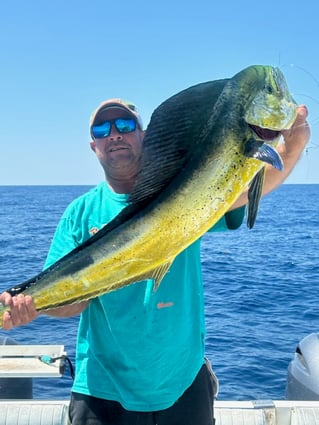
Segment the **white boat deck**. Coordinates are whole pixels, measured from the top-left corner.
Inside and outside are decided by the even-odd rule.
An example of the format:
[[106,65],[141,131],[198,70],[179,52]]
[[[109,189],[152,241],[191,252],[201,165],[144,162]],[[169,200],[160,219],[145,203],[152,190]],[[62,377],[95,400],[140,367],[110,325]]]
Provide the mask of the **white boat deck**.
[[[277,400],[273,401],[215,401],[215,409],[216,425],[319,425],[319,402],[315,401],[300,401]],[[53,401],[39,400],[0,400],[0,425],[70,425],[68,419],[68,400]]]

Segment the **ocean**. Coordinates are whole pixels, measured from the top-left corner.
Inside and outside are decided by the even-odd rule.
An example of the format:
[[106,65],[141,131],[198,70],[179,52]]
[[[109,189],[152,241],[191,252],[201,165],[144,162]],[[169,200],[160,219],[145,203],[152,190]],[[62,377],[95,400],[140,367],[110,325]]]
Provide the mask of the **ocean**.
[[[235,231],[206,234],[202,241],[202,257],[206,302],[206,354],[211,361],[220,383],[219,400],[284,399],[288,365],[292,359],[298,342],[308,334],[319,331],[318,285],[319,281],[319,185],[291,185],[285,184],[262,200],[255,227],[249,231],[245,225]],[[71,200],[88,190],[90,186],[0,186],[0,292],[29,278],[41,271],[55,228],[63,211]],[[8,332],[0,329],[0,337],[8,337],[21,344],[63,344],[70,360],[74,363],[76,333],[78,318],[58,319],[42,316],[32,323]],[[68,366],[62,378],[33,378],[33,396],[37,399],[68,399],[72,382]]]

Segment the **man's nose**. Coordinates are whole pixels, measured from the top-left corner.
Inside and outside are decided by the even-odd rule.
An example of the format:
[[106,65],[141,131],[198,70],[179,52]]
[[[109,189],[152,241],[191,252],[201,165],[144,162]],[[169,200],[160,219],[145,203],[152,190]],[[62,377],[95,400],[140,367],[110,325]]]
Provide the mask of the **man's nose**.
[[109,133],[109,138],[112,140],[120,140],[122,139],[122,135],[116,128],[113,122],[111,125],[110,135]]

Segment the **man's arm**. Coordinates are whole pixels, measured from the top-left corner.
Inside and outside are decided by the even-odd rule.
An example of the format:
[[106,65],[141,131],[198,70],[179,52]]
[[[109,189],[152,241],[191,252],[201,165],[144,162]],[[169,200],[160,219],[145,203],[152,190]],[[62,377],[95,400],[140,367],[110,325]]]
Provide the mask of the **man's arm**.
[[48,310],[41,313],[36,310],[32,297],[27,295],[20,294],[12,297],[9,293],[5,292],[0,295],[0,301],[3,305],[10,306],[10,311],[6,311],[3,315],[3,329],[9,330],[14,327],[26,324],[36,319],[41,314],[45,314],[47,315],[61,318],[74,316],[79,314],[86,308],[90,301],[86,301],[57,308]]
[[[280,171],[267,164],[266,167],[266,171],[265,180],[263,188],[263,196],[274,190],[284,182],[294,168],[310,138],[310,129],[306,120],[308,113],[307,108],[302,104],[298,109],[298,113],[295,121],[291,129],[283,131],[282,134],[284,141],[277,149],[284,163],[284,169]],[[230,210],[232,210],[247,204],[248,200],[248,188],[237,200],[231,208]]]

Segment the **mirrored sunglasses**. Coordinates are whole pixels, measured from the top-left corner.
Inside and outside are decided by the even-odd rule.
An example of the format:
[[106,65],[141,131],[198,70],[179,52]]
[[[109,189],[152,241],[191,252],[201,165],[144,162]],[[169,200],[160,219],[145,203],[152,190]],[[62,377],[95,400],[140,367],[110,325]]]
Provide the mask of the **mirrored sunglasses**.
[[114,125],[116,129],[119,133],[127,133],[132,132],[136,130],[136,121],[132,118],[117,118],[113,120],[108,120],[98,125],[93,125],[91,128],[91,135],[94,139],[98,139],[108,137],[111,132],[112,125]]

